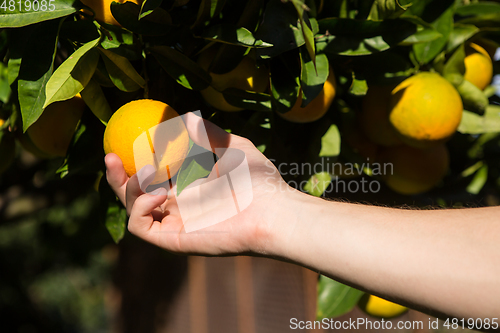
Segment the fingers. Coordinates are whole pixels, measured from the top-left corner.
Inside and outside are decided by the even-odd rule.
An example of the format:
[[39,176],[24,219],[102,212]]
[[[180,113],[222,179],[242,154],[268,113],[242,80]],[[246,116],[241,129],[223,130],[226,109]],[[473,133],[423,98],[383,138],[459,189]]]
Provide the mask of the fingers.
[[219,127],[209,121],[205,120],[190,111],[189,113],[184,114],[183,119],[190,137],[197,145],[211,151],[215,148],[225,148],[229,147],[231,139],[231,135]]
[[105,156],[106,173],[106,177],[109,184],[112,189],[125,206],[126,189],[127,183],[129,179],[123,167],[121,159],[114,153],[110,153]]
[[151,165],[146,165],[130,178],[126,186],[126,204],[127,214],[130,216],[135,202],[138,197],[145,193],[148,186],[155,178],[156,172],[155,168]]
[[134,203],[133,208],[131,211],[128,228],[131,233],[146,240],[151,241],[148,234],[155,221],[153,217],[152,212],[155,208],[161,205],[167,198],[167,190],[164,188],[159,188],[149,194],[144,194],[137,197]]

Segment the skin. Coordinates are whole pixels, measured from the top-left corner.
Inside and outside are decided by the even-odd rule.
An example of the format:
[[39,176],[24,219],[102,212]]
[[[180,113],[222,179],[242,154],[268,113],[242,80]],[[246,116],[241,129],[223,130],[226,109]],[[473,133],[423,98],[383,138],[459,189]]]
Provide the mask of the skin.
[[[174,195],[168,197],[165,188],[154,195],[142,193],[137,175],[128,178],[118,157],[113,154],[106,155],[107,176],[108,182],[126,207],[129,215],[129,231],[136,236],[174,253],[220,256],[241,254],[270,257],[299,264],[355,287],[439,317],[478,318],[496,318],[500,312],[500,284],[497,279],[500,274],[500,209],[496,207],[448,210],[405,210],[329,201],[305,194],[288,187],[270,161],[247,139],[230,134],[192,114],[188,114],[185,119],[187,129],[193,141],[210,149],[200,141],[197,132],[201,125],[205,126],[212,146],[238,148],[246,153],[252,179],[253,201],[247,209],[230,219],[197,232],[185,233]],[[212,228],[223,228],[231,231],[224,233],[209,233]]]

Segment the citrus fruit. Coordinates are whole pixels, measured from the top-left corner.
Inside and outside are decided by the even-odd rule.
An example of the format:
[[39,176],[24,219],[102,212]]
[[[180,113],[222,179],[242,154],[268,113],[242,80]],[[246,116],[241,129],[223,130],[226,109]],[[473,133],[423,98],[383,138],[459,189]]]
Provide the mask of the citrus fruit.
[[[240,111],[244,108],[234,106],[227,102],[222,93],[226,88],[234,88],[262,93],[266,90],[269,84],[269,71],[265,66],[257,67],[255,62],[251,57],[247,55],[241,61],[234,69],[229,72],[223,74],[219,74],[210,72],[212,80],[211,85],[205,89],[201,91],[201,95],[208,104],[222,111]],[[215,50],[210,49],[202,53],[198,59],[198,63],[204,70],[208,71],[215,54]]]
[[298,123],[306,123],[315,121],[324,116],[330,107],[336,95],[336,79],[333,71],[330,67],[329,75],[325,83],[321,92],[308,104],[304,107],[301,107],[302,101],[302,91],[300,90],[296,102],[290,111],[283,113],[278,113],[281,117],[291,122]]
[[493,68],[492,61],[489,55],[485,49],[477,44],[471,43],[466,49],[467,54],[464,60],[466,70],[465,73],[464,78],[475,85],[480,89],[483,90],[491,83],[493,75]]
[[461,98],[454,86],[437,73],[423,72],[406,79],[393,90],[390,105],[389,121],[404,143],[417,147],[427,147],[446,140],[455,132],[460,123],[463,111],[463,106]]
[[374,317],[386,319],[390,319],[401,315],[408,311],[408,308],[398,304],[391,302],[379,297],[372,295],[366,294],[363,295],[358,304],[358,305],[363,311],[369,315]]
[[41,156],[50,157],[54,157],[58,156],[62,157],[66,156],[67,151],[77,127],[83,112],[86,106],[79,94],[68,100],[53,103],[46,107],[41,115],[28,129],[26,133],[30,140],[37,149],[42,152]]
[[106,154],[115,152],[120,158],[126,172],[129,177],[135,174],[139,169],[148,164],[154,166],[157,171],[152,184],[158,184],[166,181],[177,173],[187,155],[189,148],[189,136],[183,120],[173,108],[163,102],[145,99],[130,102],[122,106],[113,114],[108,123],[104,135],[104,150]]
[[124,3],[128,1],[132,2],[136,4],[141,5],[143,1],[141,0],[82,0],[82,3],[89,7],[94,11],[95,15],[95,19],[101,22],[108,24],[117,26],[121,26],[116,20],[113,16],[111,10],[111,5],[113,1],[121,3]]
[[361,127],[364,133],[370,140],[376,144],[384,146],[392,146],[402,144],[402,143],[394,129],[389,122],[389,109],[391,97],[391,93],[394,86],[370,86],[362,102],[362,112],[360,118]]
[[383,177],[386,184],[393,190],[401,194],[411,195],[425,192],[436,186],[444,177],[448,171],[449,163],[449,154],[445,144],[439,144],[425,149],[420,149],[404,145],[386,148],[377,156],[377,161],[383,165],[387,163],[388,167],[384,167],[387,173]]

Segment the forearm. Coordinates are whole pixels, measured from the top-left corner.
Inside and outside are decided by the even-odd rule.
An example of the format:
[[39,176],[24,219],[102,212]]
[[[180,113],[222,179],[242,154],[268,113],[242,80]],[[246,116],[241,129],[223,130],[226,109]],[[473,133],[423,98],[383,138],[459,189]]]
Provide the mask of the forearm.
[[325,201],[298,193],[290,194],[282,223],[277,221],[270,246],[270,253],[309,267],[331,277],[380,295],[423,309],[427,308],[458,317],[492,317],[500,313],[500,215],[497,208],[419,211],[395,209]]

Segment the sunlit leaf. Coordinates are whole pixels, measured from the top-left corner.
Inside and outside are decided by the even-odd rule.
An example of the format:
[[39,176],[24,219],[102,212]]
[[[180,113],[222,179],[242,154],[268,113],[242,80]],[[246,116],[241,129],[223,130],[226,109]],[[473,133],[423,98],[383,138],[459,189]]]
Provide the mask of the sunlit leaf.
[[364,292],[350,287],[324,276],[320,276],[318,291],[317,312],[316,317],[321,320],[323,318],[334,318],[349,312],[354,308],[361,297],[363,296]]

